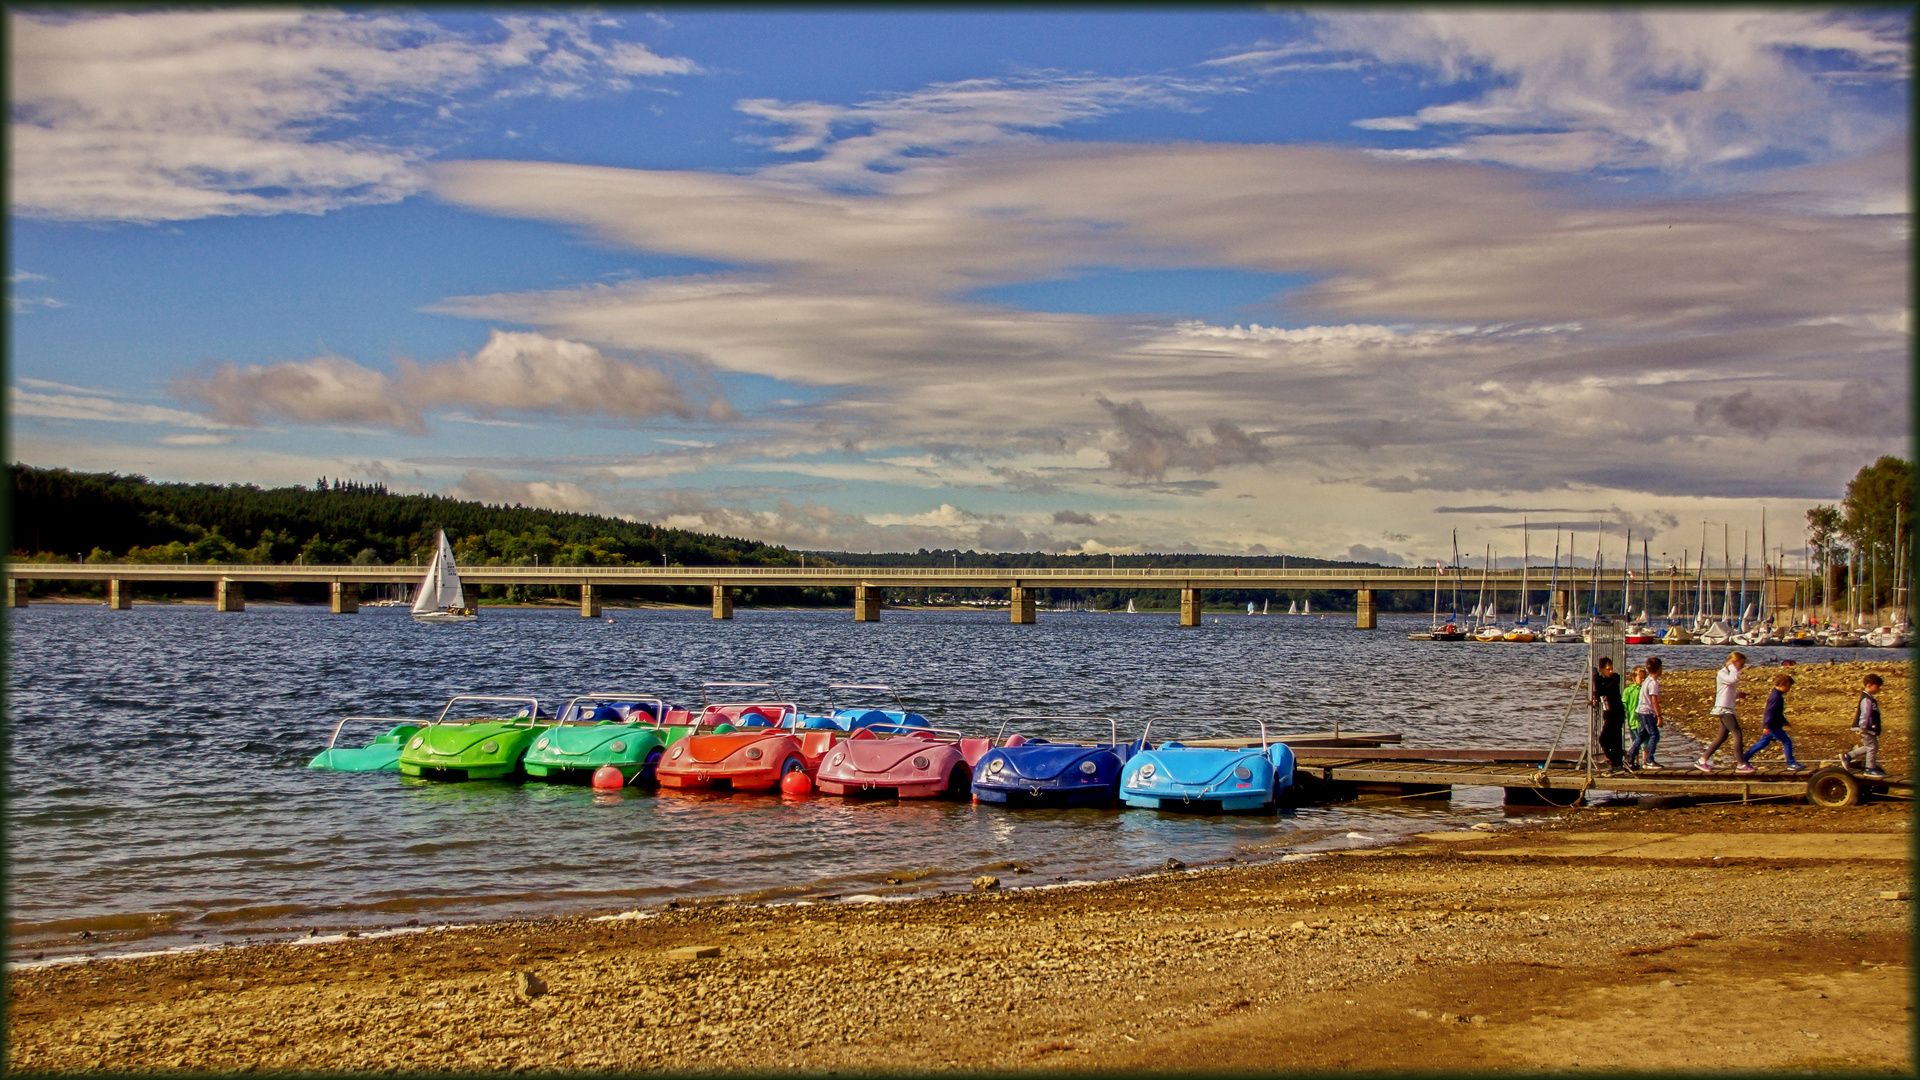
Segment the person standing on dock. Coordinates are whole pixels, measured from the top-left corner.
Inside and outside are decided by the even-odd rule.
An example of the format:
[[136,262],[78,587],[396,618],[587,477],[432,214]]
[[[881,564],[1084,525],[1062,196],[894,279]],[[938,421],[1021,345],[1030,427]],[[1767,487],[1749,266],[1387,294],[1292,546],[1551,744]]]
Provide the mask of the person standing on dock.
[[1742,764],[1749,765],[1762,749],[1772,742],[1778,742],[1783,750],[1787,766],[1792,772],[1806,769],[1796,758],[1792,742],[1786,731],[1787,722],[1784,713],[1784,704],[1786,695],[1794,685],[1795,679],[1783,671],[1777,675],[1765,706],[1763,717],[1763,733],[1742,758]]
[[1695,764],[1700,771],[1711,773],[1713,756],[1730,736],[1733,740],[1738,772],[1753,772],[1753,767],[1744,762],[1744,737],[1735,711],[1737,700],[1744,695],[1738,688],[1739,675],[1746,662],[1744,654],[1738,651],[1730,652],[1727,664],[1716,674],[1716,697],[1711,713],[1721,724],[1720,734]]
[[1861,742],[1860,746],[1843,754],[1840,759],[1842,766],[1850,769],[1856,758],[1864,758],[1865,775],[1876,778],[1884,777],[1886,773],[1880,767],[1878,761],[1878,738],[1881,732],[1881,715],[1875,694],[1882,686],[1882,676],[1869,672],[1863,679],[1856,720],[1853,726],[1858,730]]
[[1644,767],[1651,769],[1661,768],[1654,755],[1660,738],[1659,728],[1662,722],[1659,707],[1659,675],[1662,669],[1662,660],[1656,656],[1649,656],[1646,661],[1633,712],[1635,736],[1626,756],[1629,767],[1634,767],[1644,746]]
[[[1646,673],[1645,666],[1638,666],[1630,672],[1623,687],[1622,694],[1626,732],[1631,748],[1637,748],[1640,743],[1637,703]],[[1629,749],[1625,757],[1625,767],[1630,771],[1636,767],[1637,757],[1633,749]]]
[[1599,739],[1601,749],[1609,763],[1608,776],[1618,775],[1623,765],[1622,730],[1625,711],[1621,696],[1620,678],[1610,657],[1602,657],[1594,674],[1592,703],[1600,705],[1602,717]]

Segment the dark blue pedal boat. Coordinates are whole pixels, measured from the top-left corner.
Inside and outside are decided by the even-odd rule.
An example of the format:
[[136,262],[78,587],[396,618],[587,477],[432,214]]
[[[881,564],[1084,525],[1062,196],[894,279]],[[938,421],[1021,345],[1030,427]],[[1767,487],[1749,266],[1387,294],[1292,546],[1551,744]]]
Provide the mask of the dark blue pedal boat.
[[[977,762],[973,774],[973,794],[978,801],[1006,805],[1096,806],[1109,804],[1117,793],[1122,767],[1141,747],[1139,742],[1123,742],[1111,717],[1016,716],[1007,718],[994,741],[996,745]],[[1108,724],[1111,736],[1107,742],[1058,740],[1020,734],[1018,728],[1030,726],[1039,730],[1056,730],[1099,723]],[[1009,725],[1017,726],[1015,735],[1005,734]]]

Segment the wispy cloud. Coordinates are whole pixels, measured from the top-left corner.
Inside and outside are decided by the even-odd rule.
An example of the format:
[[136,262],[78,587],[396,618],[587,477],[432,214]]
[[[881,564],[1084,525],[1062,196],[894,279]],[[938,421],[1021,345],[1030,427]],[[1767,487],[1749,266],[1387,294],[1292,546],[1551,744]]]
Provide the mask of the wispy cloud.
[[[691,60],[656,56],[638,43],[603,40],[606,19],[591,16],[501,17],[496,35],[456,34],[420,17],[321,10],[220,8],[213,10],[65,14],[10,12],[10,193],[15,214],[74,220],[166,221],[241,214],[316,213],[348,205],[396,201],[424,187],[416,165],[435,149],[433,106],[458,105],[465,96],[569,95],[627,88],[634,79],[694,72]],[[406,138],[383,141],[364,120],[381,109],[412,107],[423,117]]]
[[[158,424],[205,429],[222,429],[232,426],[192,412],[141,403],[121,401],[105,395],[76,388],[60,387],[65,392],[49,393],[25,389],[17,385],[9,388],[9,412],[17,417],[121,423]],[[60,384],[39,383],[43,387],[56,387]]]
[[[1739,168],[1780,155],[1815,162],[1860,153],[1905,129],[1905,94],[1895,94],[1874,109],[1848,83],[1905,80],[1910,69],[1907,14],[1722,8],[1636,11],[1337,11],[1311,16],[1315,40],[1333,55],[1360,55],[1446,82],[1477,84],[1467,97],[1411,114],[1361,120],[1359,126],[1376,130],[1431,131],[1444,137],[1438,146],[1396,151],[1410,156],[1489,161],[1548,171],[1607,169],[1670,170],[1686,176]],[[1260,59],[1250,56],[1241,66],[1259,67]]]

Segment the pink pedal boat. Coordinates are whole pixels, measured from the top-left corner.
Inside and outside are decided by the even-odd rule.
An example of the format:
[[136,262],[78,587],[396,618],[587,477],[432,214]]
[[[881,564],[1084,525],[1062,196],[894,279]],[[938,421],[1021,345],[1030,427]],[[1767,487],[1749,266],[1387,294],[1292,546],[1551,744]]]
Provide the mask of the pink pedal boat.
[[966,800],[971,796],[972,767],[994,745],[991,738],[969,738],[954,730],[877,724],[860,729],[838,743],[821,763],[814,782],[819,792],[832,795]]

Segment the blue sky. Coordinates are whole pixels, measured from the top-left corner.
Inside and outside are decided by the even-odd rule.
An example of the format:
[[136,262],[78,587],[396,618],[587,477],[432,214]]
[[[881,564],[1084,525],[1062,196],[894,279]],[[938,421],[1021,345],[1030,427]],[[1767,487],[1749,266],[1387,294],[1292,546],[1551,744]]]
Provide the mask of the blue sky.
[[1681,547],[1705,519],[1797,547],[1781,528],[1879,454],[1907,451],[1908,15],[1900,10],[1099,11],[446,10],[362,14],[318,9],[11,12],[11,455],[24,463],[273,485],[340,475],[458,496],[602,512],[815,548],[1290,553],[1408,563],[1512,539],[1519,520],[1598,520]]

